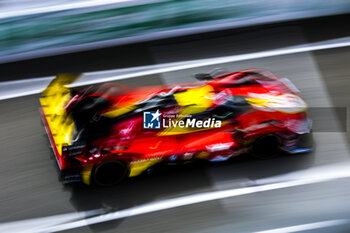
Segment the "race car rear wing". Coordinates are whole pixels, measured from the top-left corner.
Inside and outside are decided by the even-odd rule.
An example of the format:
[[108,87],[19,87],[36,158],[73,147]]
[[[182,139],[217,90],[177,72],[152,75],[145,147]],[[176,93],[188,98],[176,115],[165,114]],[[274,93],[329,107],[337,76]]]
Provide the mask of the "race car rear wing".
[[66,114],[65,107],[71,98],[70,89],[66,86],[76,80],[80,76],[75,74],[60,74],[54,79],[42,93],[40,100],[41,107],[39,108],[44,125],[48,136],[59,167],[61,170],[65,168],[64,160],[62,158],[62,147],[65,146],[71,145],[72,138],[75,132],[74,122],[71,116]]

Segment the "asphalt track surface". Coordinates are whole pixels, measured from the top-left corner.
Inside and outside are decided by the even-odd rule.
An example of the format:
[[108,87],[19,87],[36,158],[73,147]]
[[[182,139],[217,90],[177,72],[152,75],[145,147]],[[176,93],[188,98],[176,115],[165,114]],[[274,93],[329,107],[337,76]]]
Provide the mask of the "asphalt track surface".
[[[324,125],[332,124],[332,130],[326,127],[314,133],[315,151],[309,154],[292,156],[285,156],[270,160],[256,160],[248,158],[237,158],[230,162],[214,164],[210,166],[178,169],[174,168],[154,174],[130,179],[115,187],[109,188],[88,187],[83,185],[71,185],[65,186],[59,182],[56,167],[38,111],[38,95],[0,101],[0,219],[1,223],[103,208],[114,210],[123,209],[154,201],[208,191],[223,190],[241,187],[242,182],[264,178],[324,165],[343,164],[349,162],[349,130],[336,113],[325,116],[315,116],[319,130]],[[66,232],[192,232],[253,232],[337,219],[350,219],[350,178],[327,182],[252,194],[175,208],[70,230]],[[231,70],[238,70],[255,67],[268,69],[284,77],[288,77],[301,91],[310,107],[350,107],[350,48],[344,48],[272,57],[219,65],[214,67],[221,67]],[[297,27],[290,27],[277,32],[267,32],[259,35],[261,43],[252,43],[258,36],[249,36],[245,39],[222,38],[218,41],[210,41],[200,45],[191,42],[172,46],[154,46],[147,53],[155,63],[167,62],[171,58],[167,56],[171,51],[172,59],[190,59],[194,56],[199,57],[215,57],[227,54],[255,50],[259,51],[290,43],[305,43],[313,36]],[[121,83],[134,86],[195,81],[192,74],[197,72],[210,71],[213,67],[198,68],[118,81]],[[349,232],[350,223],[312,230],[314,232]],[[278,39],[270,34],[279,35]]]

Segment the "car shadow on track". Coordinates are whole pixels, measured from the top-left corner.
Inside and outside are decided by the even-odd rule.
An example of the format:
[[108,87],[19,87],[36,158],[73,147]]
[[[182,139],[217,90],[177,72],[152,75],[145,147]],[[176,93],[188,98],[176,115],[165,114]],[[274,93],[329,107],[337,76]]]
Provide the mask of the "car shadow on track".
[[[190,194],[215,190],[215,182],[235,183],[239,179],[254,180],[284,174],[291,172],[308,168],[312,166],[314,161],[315,153],[311,153],[298,155],[285,155],[274,159],[264,160],[258,160],[246,155],[236,157],[227,162],[213,163],[196,163],[179,166],[161,166],[157,168],[150,174],[145,174],[135,178],[127,179],[118,185],[111,187],[104,187],[86,186],[82,184],[69,185],[65,187],[72,193],[71,202],[77,211],[83,211],[102,208],[112,212],[125,209],[143,204]],[[94,232],[102,232],[106,230],[116,228],[124,219],[112,221],[88,226]]]
[[[82,184],[76,184],[66,188],[70,189],[72,194],[71,201],[74,207],[79,211],[103,208],[113,212],[114,211],[121,210],[157,200],[169,198],[169,195],[173,197],[188,192],[198,192],[206,190],[210,190],[211,185],[205,174],[205,168],[196,167],[195,169],[183,168],[176,172],[177,169],[168,172],[160,171],[150,175],[144,175],[126,180],[118,185],[111,187],[99,187],[93,186],[89,187]],[[122,220],[115,221],[91,226],[91,229],[98,232],[110,228],[116,227]]]

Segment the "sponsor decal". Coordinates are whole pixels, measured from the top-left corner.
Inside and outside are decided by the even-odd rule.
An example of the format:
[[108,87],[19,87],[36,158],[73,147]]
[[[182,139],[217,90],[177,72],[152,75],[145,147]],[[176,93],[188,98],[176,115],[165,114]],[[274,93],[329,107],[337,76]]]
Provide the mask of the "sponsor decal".
[[193,115],[173,114],[166,114],[162,115],[158,110],[154,112],[143,112],[143,129],[159,129],[164,128],[162,129],[171,128],[200,128],[198,129],[207,128],[220,128],[222,124],[222,121],[212,117],[203,119],[198,119],[191,116]]

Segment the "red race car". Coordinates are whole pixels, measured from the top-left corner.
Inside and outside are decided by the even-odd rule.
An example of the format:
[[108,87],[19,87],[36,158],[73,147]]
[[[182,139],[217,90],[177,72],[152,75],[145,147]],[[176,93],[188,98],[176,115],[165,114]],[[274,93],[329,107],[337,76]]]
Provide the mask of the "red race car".
[[313,149],[305,143],[311,132],[311,121],[308,116],[307,106],[297,89],[289,80],[262,69],[251,69],[233,73],[209,74],[196,74],[198,82],[168,85],[150,86],[133,88],[114,83],[109,83],[77,89],[67,87],[79,76],[68,74],[58,75],[44,91],[40,100],[41,104],[40,112],[64,181],[65,183],[81,181],[86,184],[113,185],[128,177],[136,176],[150,170],[155,164],[180,163],[198,160],[223,161],[237,155],[250,153],[256,157],[264,159],[276,156],[283,152],[292,154],[308,152]]

